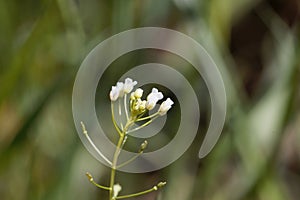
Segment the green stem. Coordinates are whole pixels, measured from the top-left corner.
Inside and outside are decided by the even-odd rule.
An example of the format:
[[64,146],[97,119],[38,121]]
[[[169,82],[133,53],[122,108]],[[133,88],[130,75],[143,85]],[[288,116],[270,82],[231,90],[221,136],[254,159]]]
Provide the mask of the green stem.
[[120,121],[121,128],[123,131],[122,117],[121,119],[122,111],[121,105],[121,101],[119,98],[118,102],[119,102],[118,112],[119,110],[118,114],[119,112],[119,116],[121,120]]
[[128,110],[127,103],[127,94],[125,94],[124,97],[124,107],[127,121],[128,120],[129,120]]
[[128,164],[133,161],[143,153],[143,151],[142,151],[138,153],[130,159],[121,164],[116,167],[116,169],[118,169]]
[[146,194],[154,191],[158,190],[158,188],[159,187],[155,186],[153,188],[140,192],[132,194],[120,196],[116,197],[116,199],[122,199],[134,197]]
[[130,119],[129,119],[126,124],[124,128],[122,133],[120,134],[120,138],[119,138],[115,152],[113,158],[111,173],[110,180],[110,187],[111,189],[109,193],[109,198],[110,200],[114,200],[113,197],[113,192],[114,194],[113,188],[115,181],[116,168],[118,160],[119,155],[121,151],[121,146],[122,148],[123,141],[126,136],[126,132],[128,128],[132,125],[133,121]]
[[101,152],[96,146],[93,142],[91,138],[90,138],[83,122],[81,122],[81,126],[82,126],[83,133],[86,137],[87,139],[98,154],[110,165],[112,164],[110,160],[104,156]]
[[109,187],[103,186],[95,182],[92,176],[88,171],[86,174],[86,175],[91,183],[95,185],[95,186],[105,190],[111,190],[111,188]]
[[113,102],[111,102],[111,106],[112,120],[115,127],[119,135],[121,136],[122,133],[115,120],[114,113],[114,107]]
[[133,132],[141,129],[145,127],[154,121],[158,116],[155,116],[155,117],[148,121],[142,125],[138,127],[128,131],[128,133],[132,133]]
[[118,142],[114,155],[112,165],[110,180],[110,187],[111,189],[109,193],[109,199],[112,200],[113,200],[113,188],[115,180],[116,167],[118,159],[119,151],[123,141],[125,134],[121,134],[121,135]]
[[141,121],[145,120],[150,119],[158,115],[158,112],[155,113],[146,117],[140,118],[139,118],[135,121]]

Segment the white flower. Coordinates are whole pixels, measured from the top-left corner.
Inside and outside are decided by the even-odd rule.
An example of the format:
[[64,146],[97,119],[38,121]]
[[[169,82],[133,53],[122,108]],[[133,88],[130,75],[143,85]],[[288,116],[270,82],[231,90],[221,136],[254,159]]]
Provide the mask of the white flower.
[[163,94],[161,92],[157,92],[159,91],[155,88],[153,88],[151,93],[147,96],[147,100],[146,107],[148,110],[152,110],[155,106],[157,102],[163,98]]
[[112,88],[110,92],[110,97],[111,101],[116,101],[119,96],[119,91],[117,87],[116,86],[112,86]]
[[122,189],[121,185],[117,184],[116,183],[113,187],[113,198],[115,198],[119,195],[118,194]]
[[124,95],[124,83],[122,82],[117,82],[117,85],[116,86],[119,91],[119,97],[123,97]]
[[116,101],[119,97],[123,97],[124,93],[123,89],[124,85],[122,82],[117,82],[117,85],[116,86],[112,86],[112,88],[109,95],[110,95],[111,102],[112,101]]
[[134,97],[138,99],[139,98],[141,98],[143,94],[143,90],[141,88],[137,88],[139,89],[136,89],[134,93]]
[[165,101],[161,104],[159,109],[158,111],[161,116],[166,114],[167,112],[171,107],[174,103],[170,98],[167,98],[166,101]]
[[125,80],[124,89],[123,87],[124,93],[126,93],[127,94],[131,92],[133,88],[137,83],[137,81],[133,81],[132,79],[128,78],[126,78]]

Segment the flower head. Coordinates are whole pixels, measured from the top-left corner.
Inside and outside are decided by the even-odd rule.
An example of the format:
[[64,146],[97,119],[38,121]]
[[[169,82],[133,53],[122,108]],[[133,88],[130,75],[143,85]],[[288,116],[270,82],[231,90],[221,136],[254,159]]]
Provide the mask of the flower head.
[[152,110],[155,106],[157,102],[163,98],[163,94],[161,92],[157,92],[159,91],[155,88],[153,88],[151,93],[147,96],[147,100],[146,107],[148,110]]
[[112,88],[109,95],[110,95],[111,102],[112,101],[116,101],[119,97],[121,98],[126,94],[130,93],[135,85],[137,84],[137,81],[133,81],[132,79],[128,78],[126,78],[125,81],[125,83],[121,82],[117,82],[116,86],[112,86]]
[[[127,106],[127,102],[125,98],[124,101],[124,107],[127,118],[135,119],[140,118],[146,112],[154,109],[156,105],[159,100],[163,99],[164,96],[161,91],[160,93],[157,88],[152,88],[151,92],[150,92],[145,100],[142,99],[143,93],[143,89],[139,88],[132,92],[132,91],[134,87],[137,83],[137,81],[134,81],[130,78],[126,78],[124,82],[117,82],[115,86],[112,86],[112,88],[109,94],[111,101],[115,101],[119,98],[123,98],[124,95],[131,93],[130,96],[129,106],[130,110],[130,117],[128,114]],[[156,114],[151,115],[148,117],[144,117],[143,120],[152,118],[153,116],[160,115],[165,115],[172,106],[175,103],[169,98],[167,98],[160,106]],[[119,113],[121,113],[121,107],[119,104]]]
[[174,103],[170,98],[167,98],[166,101],[165,101],[161,104],[159,109],[158,112],[161,116],[166,114],[169,109],[171,108]]

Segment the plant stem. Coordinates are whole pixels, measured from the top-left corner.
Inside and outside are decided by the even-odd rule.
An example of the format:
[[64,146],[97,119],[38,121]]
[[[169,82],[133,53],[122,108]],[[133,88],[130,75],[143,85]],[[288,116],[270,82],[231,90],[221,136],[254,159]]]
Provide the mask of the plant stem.
[[141,121],[145,120],[150,119],[158,115],[158,112],[155,113],[146,117],[140,118],[139,118],[135,121]]
[[116,169],[118,169],[128,164],[133,161],[140,156],[143,152],[144,151],[142,151],[138,153],[130,159],[121,164],[117,166],[116,165]]
[[114,153],[112,165],[110,180],[110,189],[111,187],[109,194],[109,200],[114,200],[113,197],[113,192],[114,194],[113,188],[115,181],[115,177],[117,165],[119,155],[121,151],[122,145],[124,140],[126,136],[127,129],[131,126],[133,122],[132,119],[129,119],[126,124],[121,134],[120,135],[115,152]]
[[86,137],[88,141],[89,141],[92,146],[101,157],[110,165],[112,164],[110,160],[104,156],[101,152],[96,146],[93,142],[91,138],[90,138],[83,122],[81,122],[81,126],[82,126],[83,133]]
[[127,94],[125,94],[124,97],[124,107],[127,121],[128,120],[129,120],[128,112],[127,103]]
[[86,175],[89,179],[89,181],[97,187],[98,187],[105,190],[111,190],[111,188],[109,187],[103,186],[95,182],[93,178],[90,173],[87,172]]
[[122,133],[115,120],[114,113],[114,107],[113,102],[111,102],[111,106],[112,120],[115,127],[119,135],[121,136]]
[[155,116],[155,117],[151,119],[142,125],[138,127],[128,131],[127,133],[131,133],[135,131],[139,130],[145,127],[154,121],[158,116]]
[[112,200],[113,196],[113,191],[114,193],[113,188],[115,179],[116,167],[118,159],[120,148],[122,144],[125,134],[124,133],[120,136],[114,155],[112,165],[110,180],[110,187],[111,189],[109,193],[109,199]]
[[158,188],[159,187],[155,186],[153,188],[140,192],[128,195],[125,195],[116,197],[116,199],[122,199],[134,197],[146,194],[154,191],[158,190]]

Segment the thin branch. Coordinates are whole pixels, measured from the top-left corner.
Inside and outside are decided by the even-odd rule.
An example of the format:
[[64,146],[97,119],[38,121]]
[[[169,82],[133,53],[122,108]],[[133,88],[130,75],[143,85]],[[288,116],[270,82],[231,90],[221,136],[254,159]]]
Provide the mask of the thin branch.
[[122,133],[115,120],[114,113],[114,107],[113,102],[111,102],[111,106],[112,120],[115,127],[117,131],[120,136],[122,135]]
[[124,106],[127,122],[129,119],[128,113],[127,100],[127,94],[125,94],[124,97]]
[[157,116],[158,114],[158,112],[155,113],[146,117],[140,118],[139,118],[135,121],[141,121],[145,120],[150,119]]
[[122,199],[134,197],[143,195],[151,192],[156,191],[160,188],[164,186],[167,183],[165,182],[160,182],[160,183],[150,189],[140,192],[132,194],[120,196],[116,197],[116,199]]
[[146,139],[140,146],[140,148],[137,154],[128,160],[117,166],[116,169],[120,168],[128,164],[133,161],[137,158],[142,154],[143,154],[143,152],[147,147],[148,143]]
[[143,152],[144,151],[142,151],[138,153],[130,159],[122,163],[115,168],[117,169],[127,165],[128,164],[133,161],[140,156]]
[[118,102],[119,106],[118,104],[118,110],[120,121],[121,128],[123,131],[124,127],[123,129],[122,116],[121,118],[122,114],[121,101],[119,98]]
[[121,101],[119,97],[118,104],[118,111],[120,117],[122,114],[121,105]]
[[102,154],[100,150],[98,149],[89,136],[87,131],[83,122],[81,122],[82,129],[83,133],[86,137],[92,146],[101,157],[110,165],[112,165],[112,162]]
[[120,149],[123,149],[124,146],[128,137],[127,135],[126,137],[126,133],[121,146]]
[[147,122],[140,126],[134,129],[127,131],[127,133],[130,133],[141,129],[148,125],[155,120],[158,116],[157,116],[153,118]]
[[95,182],[92,176],[89,172],[86,172],[86,176],[88,177],[89,181],[97,187],[105,190],[109,190],[110,192],[111,188],[109,187],[103,186]]

